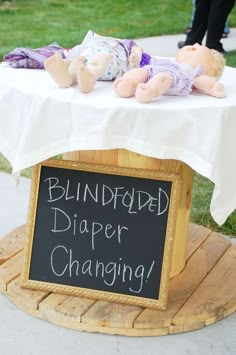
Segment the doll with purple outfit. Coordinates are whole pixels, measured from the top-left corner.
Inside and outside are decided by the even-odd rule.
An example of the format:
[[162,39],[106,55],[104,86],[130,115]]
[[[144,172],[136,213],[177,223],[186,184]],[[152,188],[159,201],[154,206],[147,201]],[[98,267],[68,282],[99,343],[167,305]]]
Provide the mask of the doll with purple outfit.
[[149,102],[163,95],[170,95],[185,96],[189,94],[194,88],[206,94],[220,98],[224,96],[224,88],[217,80],[223,71],[225,63],[224,57],[219,52],[197,44],[190,46],[186,46],[179,50],[176,56],[175,60],[169,59],[163,59],[151,58],[150,63],[140,68],[133,69],[127,72],[120,78],[116,79],[113,86],[114,90],[118,96],[126,98],[135,96],[138,101],[144,103]]

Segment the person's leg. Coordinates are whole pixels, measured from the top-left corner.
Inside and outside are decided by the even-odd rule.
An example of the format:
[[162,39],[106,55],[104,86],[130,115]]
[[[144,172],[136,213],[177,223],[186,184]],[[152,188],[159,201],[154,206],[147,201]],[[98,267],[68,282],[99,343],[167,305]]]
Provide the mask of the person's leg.
[[187,34],[186,40],[178,42],[178,47],[181,48],[187,45],[193,45],[196,43],[202,44],[202,41],[204,37],[205,33],[207,29],[209,10],[210,12],[210,6],[211,0],[196,0],[195,5],[195,12],[191,31]]
[[223,34],[225,34],[225,36],[222,36],[226,38],[229,33],[230,33],[230,29],[228,23],[228,21],[226,21]]
[[192,13],[189,24],[188,28],[185,30],[186,35],[187,34],[191,31],[194,17],[195,15],[195,0],[192,0],[192,6],[193,4],[192,9]]
[[222,35],[224,31],[225,24],[228,16],[235,4],[235,0],[212,0],[209,14],[208,29],[207,37],[206,42],[206,46],[212,49],[215,49],[221,51],[219,52],[224,52],[223,47],[221,42],[220,42]]
[[191,32],[187,35],[186,42],[185,40],[186,45],[192,45],[196,43],[202,44],[202,41],[204,37],[207,28],[209,11],[210,11],[210,5],[211,1],[209,0],[196,0],[195,7],[195,13],[193,21],[192,28]]

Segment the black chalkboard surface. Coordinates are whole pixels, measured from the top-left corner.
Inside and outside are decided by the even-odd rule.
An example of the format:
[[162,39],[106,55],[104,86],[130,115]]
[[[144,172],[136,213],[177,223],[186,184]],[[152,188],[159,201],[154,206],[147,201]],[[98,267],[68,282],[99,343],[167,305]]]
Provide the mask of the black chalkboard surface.
[[23,287],[36,288],[99,299],[104,299],[155,308],[166,308],[171,254],[180,181],[178,175],[148,170],[120,168],[51,159],[36,166],[32,181],[31,196],[28,223],[28,238],[25,255],[25,263],[23,275]]

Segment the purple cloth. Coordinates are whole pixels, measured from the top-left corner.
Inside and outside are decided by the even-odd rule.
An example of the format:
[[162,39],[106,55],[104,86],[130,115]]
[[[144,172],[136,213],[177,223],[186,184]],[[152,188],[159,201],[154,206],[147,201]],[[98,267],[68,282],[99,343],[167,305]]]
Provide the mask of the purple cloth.
[[187,95],[192,91],[194,80],[197,76],[204,74],[204,70],[202,66],[199,65],[198,67],[194,69],[190,65],[177,63],[178,62],[167,59],[162,59],[152,58],[149,65],[143,67],[148,71],[148,77],[147,82],[151,79],[158,73],[165,72],[170,74],[172,78],[172,85],[164,95],[170,95],[183,96]]
[[44,61],[51,56],[57,52],[61,53],[62,56],[64,56],[64,49],[55,42],[52,44],[35,49],[27,48],[19,47],[21,48],[16,48],[8,54],[4,55],[3,59],[4,61],[9,63],[12,67],[17,68],[25,68],[40,69],[44,69]]
[[135,41],[127,39],[123,39],[125,40],[121,40],[120,42],[123,46],[127,52],[127,56],[129,56],[131,54],[131,50],[133,46],[137,46],[136,45]]
[[146,65],[150,64],[151,56],[148,54],[144,52],[142,54],[140,65],[140,67],[144,67],[142,66]]

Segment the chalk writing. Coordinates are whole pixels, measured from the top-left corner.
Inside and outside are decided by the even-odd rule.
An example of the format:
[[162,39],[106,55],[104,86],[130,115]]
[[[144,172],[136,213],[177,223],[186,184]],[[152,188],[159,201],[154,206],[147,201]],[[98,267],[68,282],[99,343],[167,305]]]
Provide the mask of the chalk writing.
[[[144,284],[144,279],[146,276],[146,283],[148,280],[154,267],[155,261],[154,259],[146,272],[147,267],[141,264],[133,267],[123,262],[122,258],[119,258],[120,261],[104,263],[103,261],[95,259],[79,260],[74,258],[74,254],[72,248],[69,249],[63,245],[58,245],[51,252],[50,262],[52,271],[56,276],[60,277],[66,274],[70,277],[79,277],[82,275],[87,275],[91,277],[99,278],[108,286],[112,287],[117,282],[128,283],[132,285],[133,280],[139,281],[137,289],[129,285],[128,287],[130,291],[137,294],[141,292]],[[64,259],[62,254],[65,254],[67,257],[64,263],[58,263],[58,259]]]
[[[91,239],[91,246],[93,251],[95,248],[95,236],[97,240],[97,238],[102,236],[107,239],[111,239],[112,237],[116,238],[118,243],[121,244],[121,235],[126,229],[128,232],[128,228],[119,224],[115,227],[108,223],[104,225],[97,221],[89,221],[86,219],[78,220],[78,216],[76,212],[72,217],[64,211],[56,207],[50,207],[54,212],[53,225],[52,232],[56,233],[60,233],[65,232],[71,230],[73,236],[88,235]],[[60,227],[57,225],[60,221]]]
[[75,200],[77,202],[91,203],[91,201],[98,204],[102,207],[108,205],[115,210],[123,207],[127,209],[128,213],[132,214],[133,213],[137,214],[144,209],[146,209],[151,213],[158,215],[162,215],[167,211],[169,204],[169,199],[168,195],[161,187],[157,188],[154,196],[145,191],[137,190],[133,187],[128,189],[124,187],[110,186],[103,184],[96,184],[92,185],[86,184],[82,184],[78,181],[72,189],[71,182],[68,178],[64,184],[56,177],[51,176],[43,181],[48,184],[48,202],[52,203],[62,199],[65,201]]

